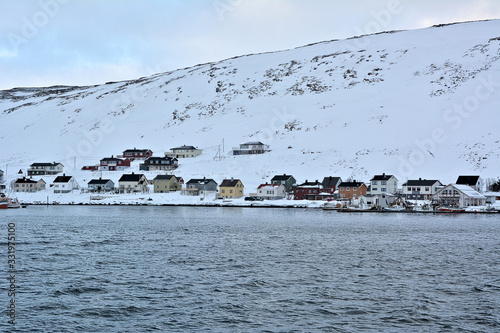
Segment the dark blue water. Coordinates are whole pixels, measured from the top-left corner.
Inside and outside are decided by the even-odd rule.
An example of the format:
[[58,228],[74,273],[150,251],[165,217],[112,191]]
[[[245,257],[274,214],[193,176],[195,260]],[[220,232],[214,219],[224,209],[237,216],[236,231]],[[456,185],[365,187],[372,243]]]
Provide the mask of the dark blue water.
[[[370,332],[498,332],[500,328],[500,216],[484,215],[348,214],[317,210],[289,209],[254,209],[242,208],[33,206],[26,209],[1,211],[0,255],[2,266],[0,331],[11,332]],[[8,323],[7,233],[9,221],[16,223],[16,318],[14,326]]]

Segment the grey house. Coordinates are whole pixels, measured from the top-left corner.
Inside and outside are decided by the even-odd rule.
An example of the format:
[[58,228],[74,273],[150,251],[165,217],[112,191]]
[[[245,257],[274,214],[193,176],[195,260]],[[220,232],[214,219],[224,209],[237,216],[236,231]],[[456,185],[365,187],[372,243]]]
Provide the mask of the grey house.
[[287,192],[292,192],[293,190],[293,186],[297,183],[295,178],[292,175],[288,175],[284,174],[282,175],[278,175],[274,176],[271,180],[271,184],[280,184],[284,186]]
[[91,192],[105,192],[114,190],[114,185],[115,185],[113,181],[109,179],[104,179],[100,178],[98,179],[92,179],[92,180],[88,182],[88,190]]
[[207,192],[217,192],[217,190],[218,184],[212,179],[202,178],[204,179],[193,179],[189,180],[186,184],[186,188],[189,189],[197,189],[200,193],[204,191]]

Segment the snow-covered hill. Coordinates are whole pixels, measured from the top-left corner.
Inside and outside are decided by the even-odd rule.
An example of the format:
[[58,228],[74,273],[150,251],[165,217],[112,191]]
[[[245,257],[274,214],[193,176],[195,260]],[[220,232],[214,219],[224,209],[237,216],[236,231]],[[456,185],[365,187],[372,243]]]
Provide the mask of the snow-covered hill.
[[[7,179],[15,178],[19,169],[25,171],[31,163],[56,161],[64,163],[66,174],[75,174],[82,184],[96,175],[79,169],[84,165],[97,164],[101,158],[119,154],[127,148],[149,148],[159,157],[171,148],[185,144],[203,149],[203,154],[196,159],[182,160],[176,174],[186,178],[208,176],[219,182],[226,177],[241,178],[249,190],[276,174],[292,173],[299,182],[318,179],[331,175],[367,181],[376,173],[395,174],[399,180],[422,178],[438,178],[444,183],[453,182],[458,174],[479,174],[484,177],[497,177],[500,173],[500,19],[447,25],[411,31],[389,32],[335,41],[322,42],[286,51],[243,56],[128,81],[84,87],[17,88],[0,92],[0,135],[2,146],[0,169],[8,169]],[[230,156],[227,151],[247,141],[261,141],[270,145],[272,151],[263,155]],[[220,147],[222,158],[215,158]]]

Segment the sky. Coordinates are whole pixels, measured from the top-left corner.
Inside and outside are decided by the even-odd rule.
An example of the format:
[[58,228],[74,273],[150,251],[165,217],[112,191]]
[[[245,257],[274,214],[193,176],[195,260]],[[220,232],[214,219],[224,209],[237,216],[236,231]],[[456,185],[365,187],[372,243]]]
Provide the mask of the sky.
[[247,54],[283,50],[317,42],[385,31],[423,28],[436,24],[500,18],[500,1],[494,0],[197,0],[0,0],[0,90],[18,87],[36,87],[58,85],[91,85],[136,78]]

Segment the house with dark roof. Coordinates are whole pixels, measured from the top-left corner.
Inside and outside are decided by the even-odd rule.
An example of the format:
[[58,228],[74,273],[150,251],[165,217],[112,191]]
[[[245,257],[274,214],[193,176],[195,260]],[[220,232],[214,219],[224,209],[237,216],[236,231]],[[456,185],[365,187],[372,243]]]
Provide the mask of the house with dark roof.
[[362,182],[358,182],[360,181],[353,180],[353,181],[340,182],[338,189],[339,193],[339,199],[357,199],[361,196],[367,194],[367,186]]
[[247,142],[239,145],[239,147],[233,147],[232,150],[231,154],[234,155],[244,155],[263,154],[270,151],[269,146],[269,145],[264,144],[261,142],[254,141],[252,142]]
[[127,159],[122,159],[112,156],[109,158],[104,158],[100,160],[100,167],[101,171],[122,171],[130,167],[130,163],[131,163],[130,159],[126,158]]
[[67,176],[64,174],[61,176],[57,176],[54,181],[53,183],[54,193],[68,193],[76,189],[79,189],[79,186],[76,180],[73,176]]
[[202,154],[202,150],[197,148],[193,146],[188,146],[184,145],[182,146],[173,148],[172,147],[170,152],[166,152],[165,155],[166,157],[175,158],[194,158]]
[[204,177],[202,180],[201,178],[195,179],[190,179],[186,184],[183,194],[192,195],[198,195],[202,193],[208,193],[217,192],[217,190],[218,184],[212,179],[208,179]]
[[387,175],[384,173],[381,175],[375,175],[370,181],[370,194],[380,194],[387,193],[396,194],[398,187],[398,181],[396,177],[392,175]]
[[127,193],[138,192],[147,193],[149,192],[148,181],[144,174],[136,174],[133,172],[130,174],[123,174],[119,180],[119,193]]
[[457,179],[456,184],[459,185],[467,185],[471,187],[475,190],[480,193],[484,191],[484,182],[482,178],[480,176],[476,175],[471,175],[473,176],[467,175],[460,175]]
[[409,180],[405,182],[402,186],[402,194],[405,199],[410,200],[428,200],[444,185],[438,180],[429,180],[420,178],[417,180]]
[[152,156],[153,152],[149,149],[138,149],[134,147],[134,149],[128,149],[124,151],[123,150],[123,155],[121,157],[130,159],[132,161],[136,160],[134,159],[139,159],[144,160]]
[[244,186],[241,180],[232,178],[230,179],[224,179],[221,183],[219,187],[219,196],[227,199],[234,198],[239,198],[244,196]]
[[313,182],[306,180],[305,182],[294,187],[294,200],[323,200],[323,195],[330,195],[327,193],[325,193],[322,183],[317,180]]
[[179,178],[174,175],[158,175],[153,179],[154,193],[165,193],[178,191],[182,189],[182,183],[180,182],[180,178]]
[[272,184],[280,184],[284,186],[287,192],[291,192],[293,191],[293,187],[295,186],[297,182],[295,178],[291,175],[288,175],[285,174],[281,175],[277,175],[272,178],[270,182]]
[[36,181],[31,178],[21,177],[23,178],[18,178],[14,183],[14,191],[17,192],[35,192],[46,189],[46,182],[42,179]]
[[327,176],[329,177],[324,177],[322,184],[324,191],[328,192],[333,194],[338,188],[339,185],[342,181],[341,177],[337,177]]
[[88,182],[88,188],[89,192],[106,192],[113,191],[115,186],[114,182],[110,179],[104,179],[101,178],[97,179],[92,179],[92,180]]
[[177,158],[167,157],[149,157],[143,163],[139,165],[139,169],[143,171],[168,171],[176,169],[178,166],[178,162]]
[[63,172],[63,168],[64,166],[60,163],[52,162],[54,163],[35,163],[31,164],[27,171],[28,176],[39,175],[55,175]]

